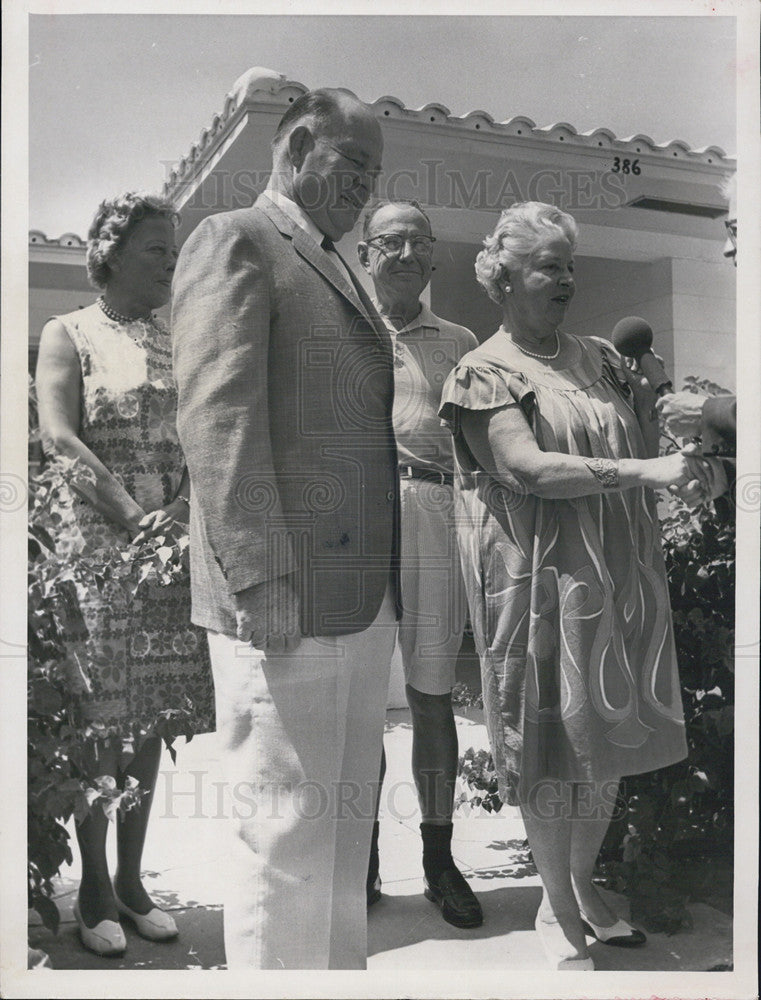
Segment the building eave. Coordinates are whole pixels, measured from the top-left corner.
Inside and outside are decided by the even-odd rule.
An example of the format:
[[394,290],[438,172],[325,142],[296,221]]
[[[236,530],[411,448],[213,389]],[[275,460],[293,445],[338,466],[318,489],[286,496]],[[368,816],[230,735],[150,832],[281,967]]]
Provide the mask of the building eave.
[[[416,109],[406,107],[403,101],[392,95],[385,95],[369,103],[379,120],[391,123],[407,123],[460,137],[510,138],[514,143],[539,144],[544,147],[597,151],[613,151],[633,158],[640,156],[683,164],[690,163],[731,171],[735,169],[736,161],[717,145],[695,149],[679,138],[659,144],[643,133],[620,139],[609,129],[601,126],[581,133],[570,123],[562,121],[540,127],[529,117],[518,115],[498,123],[486,110],[473,110],[461,116],[454,116],[446,105],[433,102]],[[176,198],[197,180],[244,116],[253,111],[263,111],[281,115],[290,104],[309,89],[304,85],[272,70],[255,67],[240,77],[224,100],[222,111],[215,115],[185,156],[181,157],[164,184],[163,192],[167,197]]]
[[39,230],[30,230],[28,234],[28,249],[30,263],[51,263],[75,266],[83,266],[86,252],[86,241],[76,234],[68,232],[56,238],[50,238],[43,232]]

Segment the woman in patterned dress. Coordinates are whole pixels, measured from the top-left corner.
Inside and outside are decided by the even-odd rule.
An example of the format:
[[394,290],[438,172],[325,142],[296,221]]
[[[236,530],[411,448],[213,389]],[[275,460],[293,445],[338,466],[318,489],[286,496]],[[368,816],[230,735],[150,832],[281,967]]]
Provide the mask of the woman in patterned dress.
[[[102,203],[91,225],[87,253],[88,276],[103,293],[94,305],[50,320],[42,332],[36,378],[42,439],[47,452],[77,459],[91,470],[94,480],[86,495],[75,498],[71,521],[61,526],[57,542],[62,556],[73,549],[87,554],[116,549],[152,536],[185,534],[188,517],[188,479],[175,427],[177,393],[171,371],[171,350],[168,330],[151,312],[168,302],[176,257],[175,228],[178,218],[171,204],[159,197],[129,193]],[[161,739],[151,732],[162,710],[186,710],[187,731],[199,733],[213,730],[213,692],[205,635],[190,624],[190,594],[187,580],[164,587],[146,583],[131,600],[115,585],[100,593],[78,587],[79,601],[88,630],[87,665],[92,691],[86,702],[87,717],[114,736],[101,746],[91,774],[136,778],[144,793],[139,804],[117,819],[118,865],[112,886],[104,851],[108,822],[102,810],[96,808],[76,827],[83,865],[75,915],[84,945],[101,954],[121,953],[127,945],[118,915],[128,916],[142,935],[156,941],[177,935],[174,919],[154,905],[141,883],[141,858],[161,750]],[[131,758],[126,762],[121,751],[126,743]]]
[[536,924],[551,966],[564,969],[592,969],[584,932],[613,945],[643,944],[644,936],[611,912],[591,883],[592,871],[615,803],[620,777],[675,763],[687,754],[667,588],[653,490],[682,486],[684,495],[696,495],[705,476],[698,458],[681,453],[659,458],[653,393],[625,367],[611,343],[596,337],[577,338],[559,330],[574,291],[573,263],[577,226],[571,217],[550,205],[524,202],[505,211],[476,262],[477,279],[503,310],[503,324],[494,336],[461,359],[444,386],[440,413],[453,430],[457,465],[458,539],[481,668],[486,722],[503,798],[521,807],[532,852],[545,889]]

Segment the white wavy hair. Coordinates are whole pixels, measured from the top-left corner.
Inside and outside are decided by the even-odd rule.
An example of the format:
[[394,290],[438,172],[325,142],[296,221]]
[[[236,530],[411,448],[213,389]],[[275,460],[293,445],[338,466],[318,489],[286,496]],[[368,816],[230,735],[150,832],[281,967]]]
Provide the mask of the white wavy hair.
[[477,256],[475,264],[476,278],[494,302],[502,304],[505,294],[503,284],[504,275],[512,269],[519,267],[535,248],[539,236],[546,234],[548,230],[554,230],[568,240],[573,249],[576,245],[578,230],[576,222],[571,216],[551,204],[539,202],[524,202],[514,204],[502,212],[494,232],[483,240],[484,248]]

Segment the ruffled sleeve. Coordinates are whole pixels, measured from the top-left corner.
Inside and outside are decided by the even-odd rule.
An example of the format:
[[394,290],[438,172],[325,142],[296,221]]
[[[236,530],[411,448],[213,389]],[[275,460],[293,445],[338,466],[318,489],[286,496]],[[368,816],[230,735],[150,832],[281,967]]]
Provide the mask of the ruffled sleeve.
[[472,410],[492,410],[511,405],[519,405],[530,422],[535,402],[535,394],[522,375],[489,364],[461,362],[450,373],[443,387],[438,415],[455,436],[459,433],[459,411],[463,409]]

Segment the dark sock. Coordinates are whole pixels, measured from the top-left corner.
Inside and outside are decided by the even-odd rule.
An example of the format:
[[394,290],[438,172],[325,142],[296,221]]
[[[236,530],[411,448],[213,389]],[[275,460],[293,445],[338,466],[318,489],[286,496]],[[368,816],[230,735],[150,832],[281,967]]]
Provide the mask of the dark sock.
[[367,882],[368,886],[374,886],[376,879],[379,874],[379,848],[378,844],[379,832],[379,820],[374,820],[367,876]]
[[442,873],[455,867],[451,852],[451,841],[453,829],[453,823],[442,825],[422,822],[420,828],[423,844],[423,865],[424,873],[429,882],[432,881],[436,882]]

